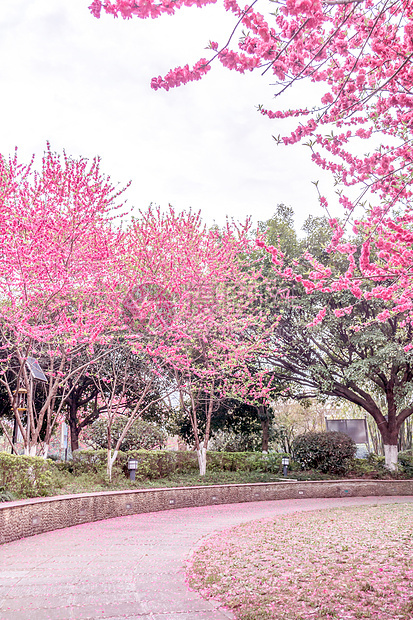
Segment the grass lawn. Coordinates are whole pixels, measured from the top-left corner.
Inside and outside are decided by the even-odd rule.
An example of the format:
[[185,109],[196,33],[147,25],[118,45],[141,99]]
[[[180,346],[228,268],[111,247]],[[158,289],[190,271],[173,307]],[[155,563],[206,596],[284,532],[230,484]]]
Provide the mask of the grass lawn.
[[190,587],[198,591],[203,597],[217,599],[233,611],[238,620],[413,620],[413,506],[409,504],[334,509],[300,513],[245,524],[212,536],[196,551],[189,566],[187,576]]
[[67,494],[100,491],[147,488],[155,488],[179,486],[190,486],[224,484],[241,484],[263,482],[274,482],[282,480],[281,475],[262,472],[234,472],[212,471],[201,477],[198,473],[178,474],[172,474],[166,478],[150,480],[137,480],[133,483],[124,476],[116,476],[111,483],[101,474],[83,474],[76,476],[61,474],[55,477],[54,494]]

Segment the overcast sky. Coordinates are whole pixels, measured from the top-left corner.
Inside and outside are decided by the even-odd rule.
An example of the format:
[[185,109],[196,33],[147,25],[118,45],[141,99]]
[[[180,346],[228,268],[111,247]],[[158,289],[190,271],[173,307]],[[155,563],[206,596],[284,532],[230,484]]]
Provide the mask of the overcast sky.
[[[3,4],[0,16],[0,84],[0,152],[7,156],[17,146],[22,160],[28,160],[34,152],[39,160],[49,140],[53,150],[66,152],[77,157],[102,157],[102,171],[121,184],[133,181],[126,195],[130,207],[144,209],[152,202],[166,208],[169,202],[177,209],[200,209],[205,220],[222,224],[227,216],[243,220],[249,214],[256,220],[269,219],[280,201],[295,209],[297,228],[310,213],[320,214],[316,191],[311,182],[321,178],[320,170],[310,163],[308,148],[301,146],[277,147],[271,136],[285,133],[285,124],[262,117],[254,107],[261,103],[276,110],[269,75],[250,74],[242,76],[216,66],[204,80],[167,92],[150,90],[150,79],[178,65],[192,64],[208,53],[204,49],[210,39],[223,43],[233,26],[232,20],[219,5],[203,9],[184,9],[172,17],[166,16],[156,20],[120,20],[104,14],[100,20],[93,18],[87,8],[91,0],[14,0]],[[289,99],[285,105],[304,106],[308,102]],[[325,180],[322,187],[328,194]]]

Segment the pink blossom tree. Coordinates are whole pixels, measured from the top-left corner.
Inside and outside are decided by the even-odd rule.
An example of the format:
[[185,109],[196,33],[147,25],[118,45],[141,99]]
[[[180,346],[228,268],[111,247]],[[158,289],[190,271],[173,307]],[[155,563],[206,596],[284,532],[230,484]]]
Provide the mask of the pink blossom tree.
[[[54,154],[48,145],[40,170],[35,170],[33,161],[28,165],[19,164],[17,154],[7,161],[0,156],[0,248],[0,285],[1,381],[6,389],[23,439],[25,454],[36,454],[39,450],[41,429],[47,426],[43,452],[46,457],[53,426],[63,417],[63,402],[68,393],[70,383],[83,369],[75,360],[86,347],[93,349],[93,343],[110,340],[110,333],[117,327],[122,315],[118,297],[125,292],[125,272],[119,260],[119,248],[122,242],[122,232],[111,224],[118,211],[117,200],[120,194],[100,172],[98,160],[88,162]],[[41,394],[36,400],[32,379],[26,363],[28,357],[40,358],[46,377]],[[22,404],[19,392],[27,394],[26,401]]]
[[[25,453],[39,452],[41,431],[47,426],[42,453],[46,456],[53,429],[63,416],[66,403],[86,371],[93,375],[107,356],[108,364],[117,354],[119,337],[129,346],[135,361],[142,356],[153,361],[152,368],[160,374],[168,364],[171,372],[186,372],[195,367],[189,349],[214,334],[215,348],[224,351],[227,365],[251,355],[251,348],[237,343],[237,335],[258,319],[246,315],[246,306],[259,299],[254,292],[260,274],[243,271],[238,257],[254,249],[245,229],[230,226],[224,231],[207,230],[198,216],[191,213],[177,215],[171,210],[165,214],[152,209],[142,213],[123,231],[116,223],[118,193],[99,170],[99,163],[58,156],[48,148],[38,172],[33,165],[20,166],[16,157],[7,162],[0,158],[1,196],[0,233],[1,237],[0,278],[1,295],[0,320],[2,354],[1,380],[7,391],[24,443]],[[42,389],[36,393],[26,363],[29,356],[41,361],[45,376]],[[110,410],[121,402],[118,377],[116,392],[110,396]],[[209,367],[197,369],[204,382],[208,376],[213,384],[214,374]],[[131,420],[140,415],[141,403],[132,410]],[[147,377],[145,389],[149,390],[154,382]],[[23,407],[19,395],[23,391],[27,395]]]
[[[229,224],[225,230],[207,229],[198,215],[191,213],[176,214],[171,208],[167,214],[150,208],[133,221],[127,233],[128,244],[128,259],[136,277],[125,302],[125,316],[134,334],[130,341],[138,348],[144,346],[147,354],[168,366],[171,377],[175,379],[181,407],[190,418],[198,457],[201,475],[205,474],[206,458],[211,416],[217,400],[227,395],[236,393],[245,397],[248,393],[248,382],[253,385],[258,398],[266,387],[265,372],[253,379],[248,378],[248,362],[261,351],[273,326],[267,326],[267,309],[264,302],[265,280],[262,270],[257,268],[253,260],[255,245],[249,238],[249,228]],[[202,439],[197,421],[197,410],[201,401],[207,416],[206,430]],[[245,338],[246,333],[254,330],[254,342]],[[252,257],[247,269],[244,264],[248,256]]]

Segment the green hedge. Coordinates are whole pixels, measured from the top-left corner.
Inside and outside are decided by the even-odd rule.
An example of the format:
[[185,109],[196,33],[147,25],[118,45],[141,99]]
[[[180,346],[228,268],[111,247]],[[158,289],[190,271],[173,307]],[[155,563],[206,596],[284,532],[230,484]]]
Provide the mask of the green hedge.
[[[135,458],[138,462],[136,473],[137,479],[147,479],[151,480],[163,478],[176,474],[196,473],[199,469],[196,452],[192,451],[184,451],[180,452],[160,450],[156,451],[136,450],[126,452],[120,452],[114,466],[114,472],[121,470],[126,474],[128,458]],[[242,452],[238,453],[230,452],[211,452],[207,452],[207,471],[241,471],[250,472],[257,471],[262,472],[277,473],[281,472],[281,454],[273,454],[263,455],[259,453]],[[106,468],[107,454],[105,450],[79,450],[74,453],[72,462],[69,466],[75,475],[83,473],[94,473],[103,472]]]
[[[74,453],[73,460],[66,463],[52,461],[48,459],[0,453],[0,501],[6,501],[10,499],[51,495],[60,487],[59,477],[68,482],[64,476],[105,480],[106,474],[107,452],[103,450],[79,450]],[[120,452],[113,469],[114,480],[128,476],[128,458],[136,458],[138,462],[136,474],[137,480],[155,480],[172,476],[192,473],[196,475],[199,470],[196,452],[190,451],[181,452],[160,450],[154,451],[137,450],[128,452]],[[207,452],[207,471],[248,472],[263,472],[281,474],[281,454],[268,454],[241,452]]]
[[76,450],[73,454],[72,461],[68,461],[64,466],[66,468],[72,473],[77,476],[81,474],[96,473],[100,473],[101,471],[106,469],[107,459],[107,452],[104,448],[99,450]]
[[0,453],[0,486],[2,493],[6,495],[11,493],[14,497],[19,498],[46,496],[53,492],[53,477],[50,462],[38,457],[21,456],[4,453]]
[[[132,457],[138,460],[137,476],[150,479],[162,478],[175,474],[195,473],[199,471],[197,456],[194,451],[180,452],[168,452],[164,451],[150,452],[141,450],[127,453],[125,464],[126,468],[128,458]],[[281,469],[281,455],[277,454],[264,455],[260,453],[238,452],[211,452],[207,452],[207,471],[228,471],[232,472],[241,471],[250,472],[257,471],[262,472],[279,473]]]

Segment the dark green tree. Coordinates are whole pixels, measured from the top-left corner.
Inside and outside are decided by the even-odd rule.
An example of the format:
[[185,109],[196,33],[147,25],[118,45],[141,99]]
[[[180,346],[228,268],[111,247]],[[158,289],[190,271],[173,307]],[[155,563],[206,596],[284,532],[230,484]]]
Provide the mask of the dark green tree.
[[[399,432],[403,423],[413,412],[413,355],[404,348],[410,344],[413,334],[411,323],[405,321],[404,313],[383,313],[383,302],[365,296],[358,298],[348,290],[322,292],[317,290],[308,295],[301,283],[294,278],[288,279],[276,276],[279,282],[280,294],[271,301],[275,314],[281,317],[274,332],[272,346],[268,351],[267,359],[278,379],[290,385],[290,395],[297,397],[332,396],[347,400],[359,406],[374,419],[383,440],[387,466],[393,470],[397,465],[397,447]],[[324,218],[309,218],[305,225],[308,235],[301,243],[314,256],[323,254],[323,263],[331,268],[335,278],[342,275],[347,265],[345,260],[339,255],[327,254],[322,247],[328,225]],[[300,260],[294,271],[307,279],[312,268],[306,260]],[[314,323],[314,319],[321,310],[326,315],[320,323]]]

